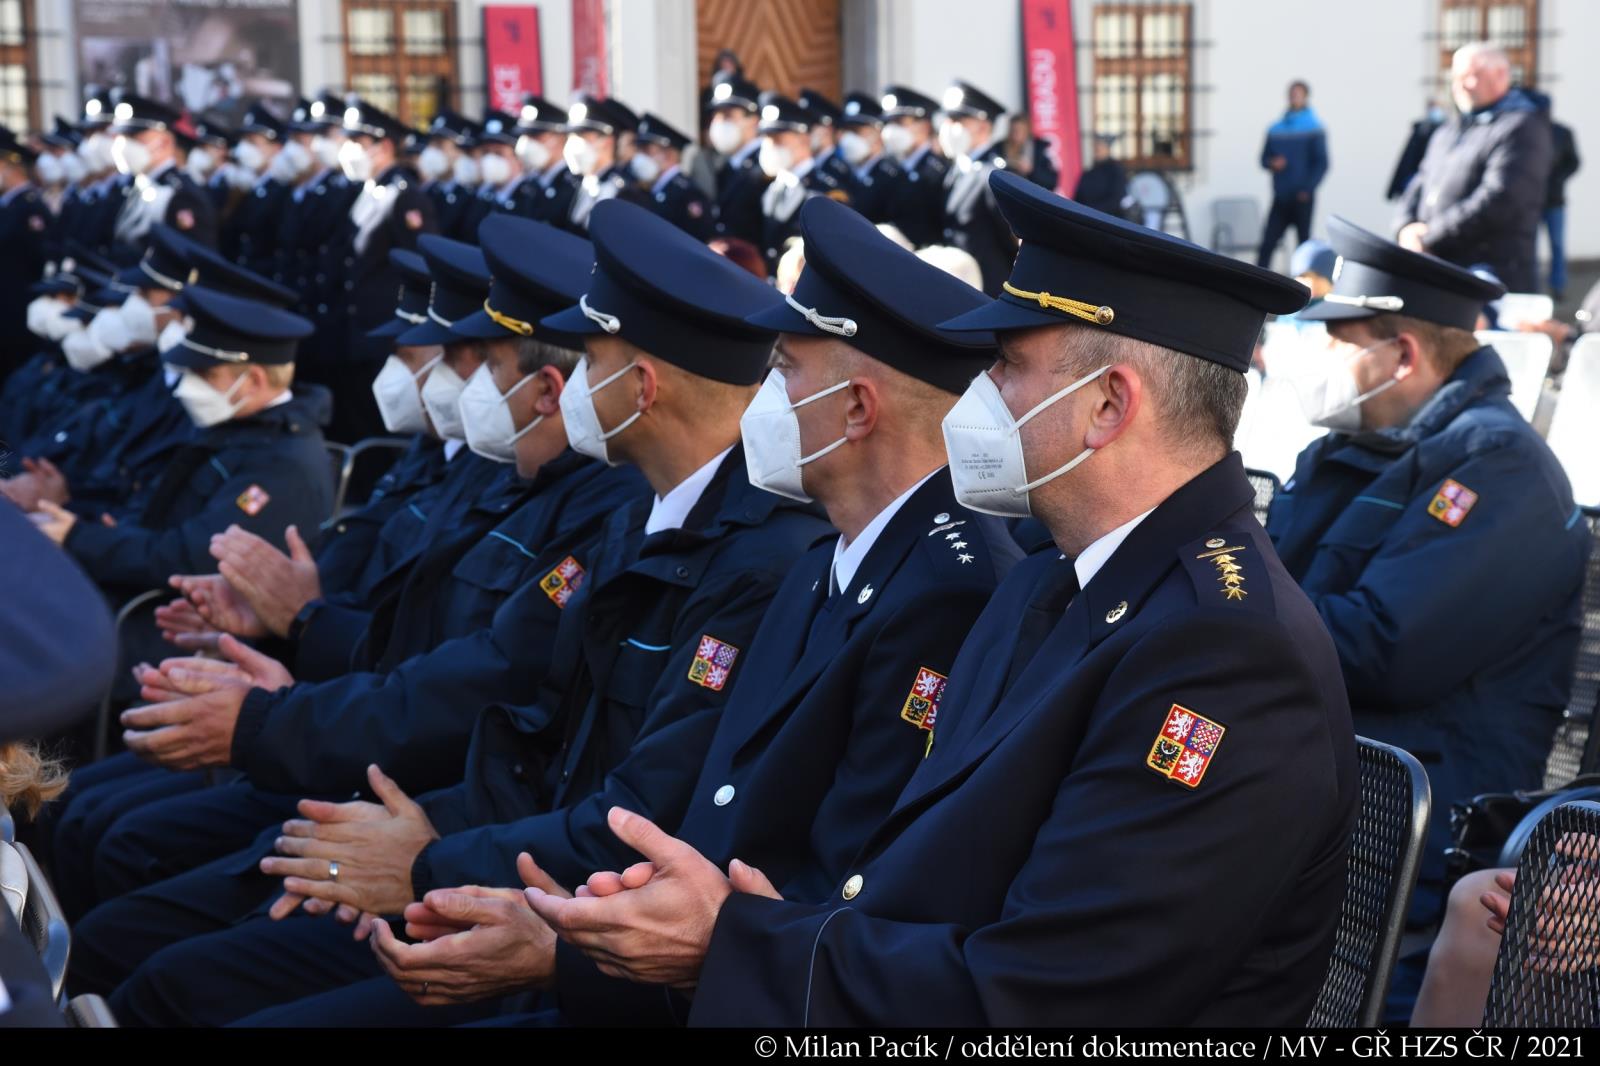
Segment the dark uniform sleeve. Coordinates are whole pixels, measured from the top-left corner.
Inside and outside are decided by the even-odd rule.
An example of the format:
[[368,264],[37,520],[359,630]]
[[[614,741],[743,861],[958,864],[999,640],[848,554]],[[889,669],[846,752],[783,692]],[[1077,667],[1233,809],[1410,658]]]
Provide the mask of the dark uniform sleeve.
[[0,628],[0,740],[46,736],[59,731],[93,707],[109,687],[115,662],[115,644],[109,612],[101,595],[72,561],[36,529],[8,500],[0,503]]
[[1452,248],[1474,244],[1528,216],[1528,205],[1533,205],[1534,215],[1544,202],[1552,151],[1548,122],[1537,113],[1522,114],[1492,146],[1480,179],[1471,193],[1432,217],[1423,241],[1428,251],[1447,256]]
[[[1426,484],[1417,498],[1384,506],[1367,502],[1376,541],[1365,541],[1359,524],[1354,524],[1323,552],[1371,552],[1353,585],[1330,569],[1313,567],[1304,588],[1327,625],[1339,654],[1353,706],[1413,710],[1460,686],[1505,649],[1505,634],[1532,628],[1549,609],[1551,582],[1581,582],[1582,564],[1570,546],[1579,538],[1567,532],[1581,517],[1574,511],[1564,515],[1553,496],[1530,487],[1530,472],[1539,468],[1528,449],[1511,445],[1466,460],[1447,475],[1477,495],[1476,502],[1455,528],[1435,517],[1428,509],[1444,478]],[[1327,585],[1317,581],[1318,572],[1330,574]],[[1404,507],[1397,520],[1392,512],[1395,504]]]
[[321,600],[302,608],[306,620],[295,638],[292,672],[298,680],[315,682],[341,677],[351,669],[352,658],[371,624],[373,613],[355,606]]
[[186,181],[176,187],[167,208],[164,221],[178,230],[185,236],[210,248],[216,248],[219,240],[219,221],[215,203],[206,190]]
[[[217,564],[208,551],[211,537],[235,523],[283,548],[285,528],[290,525],[313,531],[327,515],[315,512],[316,493],[307,492],[302,472],[293,465],[262,461],[243,464],[237,473],[213,465],[201,468],[194,476],[217,479],[217,487],[208,492],[202,510],[168,528],[150,529],[130,524],[108,527],[86,519],[76,522],[64,544],[96,581],[102,584],[151,589],[165,586],[170,575],[214,573]],[[228,460],[225,455],[213,462],[224,465]]]
[[[1191,989],[1221,986],[1264,915],[1283,905],[1294,879],[1329,834],[1308,831],[1305,811],[1336,811],[1339,793],[1333,765],[1293,757],[1296,752],[1329,751],[1328,720],[1306,709],[1325,705],[1319,683],[1289,633],[1272,617],[1217,610],[1188,612],[1149,632],[1128,652],[1085,720],[1085,735],[995,921],[978,928],[877,918],[857,908],[873,889],[869,877],[854,906],[735,895],[722,908],[697,990],[692,1021],[698,1024],[845,1026],[911,1024],[935,1019],[944,1026],[1026,1025],[1048,1016],[1054,1025],[1095,1025],[1136,1014],[1154,1024],[1183,1025],[1202,1004],[1176,998]],[[1144,765],[1151,745],[1174,702],[1228,727],[1202,782],[1194,790],[1168,781]],[[1263,865],[1258,841],[1281,841],[1282,853]],[[1199,922],[1206,928],[1202,943],[1176,927]],[[929,870],[928,877],[961,878],[961,870]],[[995,832],[1018,831],[999,819]]]
[[388,221],[394,248],[415,250],[418,237],[424,233],[436,233],[438,229],[437,217],[431,198],[414,183],[408,183],[405,189],[398,193]]
[[718,691],[689,680],[689,671],[702,638],[709,633],[725,644],[747,650],[782,576],[741,571],[697,591],[676,621],[667,662],[647,698],[645,719],[627,757],[607,775],[600,789],[571,806],[506,824],[481,827],[436,841],[421,852],[412,871],[416,892],[467,884],[517,885],[516,855],[526,849],[556,881],[575,886],[597,870],[624,868],[638,857],[617,839],[607,823],[607,811],[619,805],[671,827],[680,823],[723,707],[739,680],[739,659],[734,662],[728,684]]

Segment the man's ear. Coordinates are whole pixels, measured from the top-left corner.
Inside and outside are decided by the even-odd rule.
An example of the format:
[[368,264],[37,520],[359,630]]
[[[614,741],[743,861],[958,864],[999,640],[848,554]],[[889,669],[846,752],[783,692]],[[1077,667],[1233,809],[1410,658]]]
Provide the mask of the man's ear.
[[659,386],[658,375],[652,360],[641,356],[637,361],[637,368],[640,373],[640,390],[636,404],[636,410],[645,411],[655,403]]
[[1142,407],[1143,395],[1143,381],[1136,368],[1126,363],[1119,363],[1111,367],[1104,375],[1081,390],[1089,393],[1092,405],[1090,422],[1084,446],[1095,449],[1103,448],[1118,439],[1133,423]]
[[539,391],[535,403],[535,410],[539,415],[548,417],[558,414],[560,410],[560,396],[565,387],[566,379],[562,372],[554,366],[547,365],[542,367],[535,373],[536,381],[531,387]]
[[874,428],[880,411],[881,398],[875,384],[870,380],[855,380],[843,391],[848,399],[846,408],[844,436],[851,441],[858,441],[868,436]]
[[1395,380],[1404,380],[1419,369],[1420,362],[1424,357],[1420,342],[1412,333],[1402,332],[1394,340],[1397,349],[1398,361]]

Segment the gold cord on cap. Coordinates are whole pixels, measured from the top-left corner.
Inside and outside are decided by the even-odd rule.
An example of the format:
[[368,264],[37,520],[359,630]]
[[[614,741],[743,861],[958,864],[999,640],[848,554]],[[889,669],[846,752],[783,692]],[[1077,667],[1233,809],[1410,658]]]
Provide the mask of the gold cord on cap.
[[535,331],[534,326],[529,322],[514,318],[492,308],[489,302],[486,298],[483,304],[483,310],[496,324],[521,336],[532,336]]
[[1110,307],[1053,295],[1047,292],[1031,292],[1017,288],[1006,281],[1002,285],[1006,292],[1023,299],[1038,301],[1040,308],[1057,310],[1100,325],[1109,325],[1114,319],[1115,311]]

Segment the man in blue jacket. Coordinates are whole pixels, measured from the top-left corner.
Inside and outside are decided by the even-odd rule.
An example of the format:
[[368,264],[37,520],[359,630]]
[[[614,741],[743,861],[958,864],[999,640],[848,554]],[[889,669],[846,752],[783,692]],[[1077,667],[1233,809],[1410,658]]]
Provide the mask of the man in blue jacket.
[[1309,595],[1333,635],[1360,734],[1403,747],[1424,763],[1433,789],[1433,816],[1413,913],[1423,923],[1437,918],[1451,805],[1477,794],[1539,787],[1554,732],[1567,703],[1580,631],[1580,597],[1590,538],[1565,474],[1548,446],[1510,403],[1506,368],[1494,350],[1480,345],[1471,331],[1481,307],[1504,290],[1433,256],[1418,255],[1335,217],[1329,227],[1334,249],[1344,258],[1332,292],[1300,317],[1327,322],[1331,339],[1322,374],[1304,385],[1303,400],[1315,421],[1334,430],[1301,453],[1294,475],[1272,504],[1267,525],[1283,561]]
[[1284,115],[1268,129],[1260,164],[1273,173],[1273,198],[1258,255],[1258,265],[1268,267],[1279,243],[1290,226],[1294,226],[1297,245],[1311,238],[1315,191],[1329,169],[1325,129],[1308,103],[1309,87],[1304,81],[1294,81],[1289,88],[1289,106]]

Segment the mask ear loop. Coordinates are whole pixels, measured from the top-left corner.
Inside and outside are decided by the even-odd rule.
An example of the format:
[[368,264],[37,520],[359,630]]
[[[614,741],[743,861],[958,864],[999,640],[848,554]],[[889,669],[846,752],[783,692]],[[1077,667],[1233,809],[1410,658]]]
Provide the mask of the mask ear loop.
[[[536,416],[528,425],[519,430],[515,431],[509,439],[508,443],[514,444],[543,421],[546,417],[542,414]],[[525,376],[501,397],[501,404],[506,403],[514,394],[536,378],[538,374],[530,374]]]
[[[850,385],[851,381],[847,379],[789,406],[792,411],[839,391]],[[800,458],[797,462],[796,466],[803,466],[823,457],[840,447],[847,442],[848,438],[842,437],[809,456]]]
[[[1108,364],[1042,401],[1013,423],[1012,432],[1019,433],[1021,426],[1052,404],[1104,375],[1112,366]],[[1022,496],[1075,468],[1093,454],[1096,449],[1086,448],[1072,460],[1050,473],[1011,490],[1014,495]]]
[[[611,384],[638,365],[636,359],[596,384],[588,387],[587,396],[591,399],[597,392]],[[601,443],[608,441],[627,428],[643,415],[643,411],[637,410],[619,425],[608,431],[602,431],[598,438]]]
[[[1392,376],[1386,381],[1364,393],[1359,394],[1352,402],[1351,406],[1358,407],[1369,399],[1399,384],[1400,379],[1396,376]],[[1347,365],[1369,352],[1376,350],[1388,344],[1397,342],[1399,338],[1395,337],[1386,339],[1359,351],[1348,360]]]

